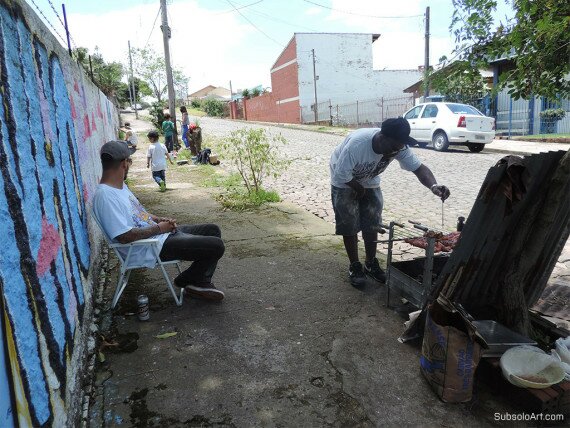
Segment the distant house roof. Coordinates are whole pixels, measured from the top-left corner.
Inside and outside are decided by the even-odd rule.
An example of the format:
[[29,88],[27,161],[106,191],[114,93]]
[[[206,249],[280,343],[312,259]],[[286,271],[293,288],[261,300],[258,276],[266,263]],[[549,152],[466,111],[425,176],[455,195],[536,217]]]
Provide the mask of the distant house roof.
[[218,88],[212,85],[209,85],[193,93],[188,95],[189,98],[201,98],[206,96],[212,91]]
[[[404,93],[415,93],[420,91],[423,84],[423,79],[422,79],[408,87],[403,90]],[[493,73],[491,70],[479,69],[479,72],[482,77],[487,81],[491,80],[491,82],[493,77]],[[444,67],[439,70],[436,71],[436,73],[441,70],[446,67]]]

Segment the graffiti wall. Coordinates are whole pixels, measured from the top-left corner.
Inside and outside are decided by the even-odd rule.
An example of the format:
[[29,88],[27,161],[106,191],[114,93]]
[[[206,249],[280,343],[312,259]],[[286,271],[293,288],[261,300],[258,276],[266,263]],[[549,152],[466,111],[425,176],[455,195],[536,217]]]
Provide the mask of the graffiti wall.
[[105,141],[115,138],[117,115],[113,106],[71,59],[24,1],[0,0],[0,235],[3,243],[0,253],[0,341],[0,426],[64,426],[73,412],[71,407],[78,405],[80,378],[86,346],[86,325],[90,322],[92,286],[99,247],[98,240],[90,239],[87,208],[100,174],[98,150]]

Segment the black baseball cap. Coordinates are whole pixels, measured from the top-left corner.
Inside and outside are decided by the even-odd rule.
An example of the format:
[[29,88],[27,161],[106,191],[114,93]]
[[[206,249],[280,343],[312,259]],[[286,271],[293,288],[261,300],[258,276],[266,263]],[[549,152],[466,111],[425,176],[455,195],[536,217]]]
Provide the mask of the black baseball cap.
[[389,118],[382,122],[381,127],[381,134],[394,139],[401,143],[405,145],[414,145],[418,142],[410,136],[410,126],[407,120],[401,117],[398,118]]
[[131,154],[135,152],[135,149],[129,148],[126,142],[122,141],[109,141],[102,146],[100,152],[101,156],[105,154],[109,156],[114,160],[120,161],[130,158]]

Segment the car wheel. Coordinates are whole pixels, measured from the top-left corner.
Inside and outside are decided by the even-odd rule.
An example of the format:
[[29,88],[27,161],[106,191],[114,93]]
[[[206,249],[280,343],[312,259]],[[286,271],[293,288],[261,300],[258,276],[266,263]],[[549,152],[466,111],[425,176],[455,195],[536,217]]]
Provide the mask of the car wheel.
[[416,144],[421,148],[426,148],[428,144],[429,143],[419,142]]
[[468,144],[468,149],[472,152],[476,153],[480,152],[484,149],[485,145],[486,144],[480,143],[470,143],[472,144]]
[[432,139],[433,145],[435,150],[440,151],[445,151],[447,150],[449,146],[449,142],[447,136],[444,132],[440,131],[435,133]]

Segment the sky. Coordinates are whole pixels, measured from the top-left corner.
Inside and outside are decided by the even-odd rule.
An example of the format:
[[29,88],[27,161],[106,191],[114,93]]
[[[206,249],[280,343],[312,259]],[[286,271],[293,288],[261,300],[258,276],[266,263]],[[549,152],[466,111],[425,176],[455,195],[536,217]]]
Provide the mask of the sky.
[[[190,93],[209,85],[228,87],[231,79],[233,91],[260,85],[270,87],[270,68],[295,32],[358,32],[381,33],[380,37],[373,45],[374,69],[417,69],[424,61],[424,15],[426,6],[430,6],[430,64],[436,64],[443,55],[453,57],[454,40],[449,31],[453,8],[451,0],[229,0],[167,0],[168,19],[172,34],[170,41],[172,63],[189,77],[188,87]],[[69,27],[75,46],[87,47],[92,52],[97,46],[106,61],[119,61],[128,65],[128,40],[135,47],[152,47],[160,56],[163,52],[159,0],[67,0],[65,3]],[[34,0],[61,35],[65,34],[49,0]],[[60,2],[51,2],[61,17]]]

